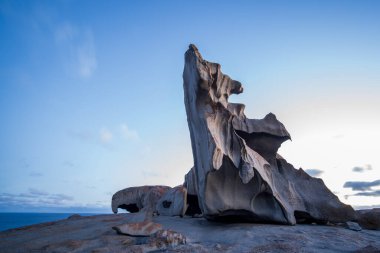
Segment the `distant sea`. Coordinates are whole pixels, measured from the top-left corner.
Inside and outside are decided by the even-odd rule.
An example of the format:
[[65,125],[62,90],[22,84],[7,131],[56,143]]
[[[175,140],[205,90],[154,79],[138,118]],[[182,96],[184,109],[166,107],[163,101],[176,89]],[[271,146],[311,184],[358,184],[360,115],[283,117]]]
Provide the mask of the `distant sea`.
[[101,213],[0,213],[0,232],[9,229],[14,228],[41,223],[46,222],[54,221],[62,219],[65,219],[70,216],[74,214],[79,214],[82,216],[88,216],[100,214]]

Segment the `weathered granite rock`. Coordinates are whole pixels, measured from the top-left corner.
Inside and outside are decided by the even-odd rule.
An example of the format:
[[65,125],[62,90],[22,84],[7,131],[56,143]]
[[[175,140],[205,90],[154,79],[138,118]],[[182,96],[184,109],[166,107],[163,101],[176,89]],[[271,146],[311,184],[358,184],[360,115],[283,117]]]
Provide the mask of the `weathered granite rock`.
[[115,230],[120,234],[122,234],[134,236],[149,236],[153,234],[162,229],[162,227],[160,224],[151,222],[152,221],[142,221],[144,222],[130,223],[129,223],[112,227]]
[[360,226],[366,229],[376,230],[380,230],[380,208],[372,208],[374,209],[364,210],[359,210],[355,213],[357,213],[358,222]]
[[138,187],[132,187],[121,190],[115,193],[112,198],[112,212],[117,213],[119,207],[133,213],[141,210],[153,212],[156,210],[156,205],[158,201],[167,191],[171,189],[171,187],[165,186],[142,186]]
[[355,212],[351,207],[343,204],[324,184],[322,180],[311,177],[302,170],[297,170],[276,153],[282,142],[291,139],[289,134],[282,123],[277,120],[275,115],[271,113],[261,119],[249,119],[244,115],[244,104],[228,103],[228,97],[232,94],[238,94],[244,91],[240,82],[234,80],[221,72],[221,65],[204,60],[195,46],[190,44],[189,50],[185,54],[185,65],[183,74],[185,103],[194,160],[194,169],[187,174],[185,185],[191,194],[196,194],[202,212],[206,218],[219,220],[234,219],[242,219],[261,222],[271,222],[287,224],[295,224],[297,220],[301,222],[344,222],[355,218]]
[[187,207],[186,201],[187,193],[186,188],[182,186],[177,186],[167,191],[158,201],[156,206],[156,210],[159,215],[174,216],[182,216],[185,214]]
[[132,187],[121,190],[114,194],[112,198],[112,209],[114,213],[117,213],[119,208],[125,209],[132,213],[141,211],[146,213],[147,216],[154,214],[172,216],[183,216],[185,213],[188,205],[186,200],[187,196],[187,192],[185,186],[178,186],[173,188],[166,186],[142,186],[138,187]]
[[[120,224],[131,223],[135,221],[139,213],[125,213],[121,214],[114,214],[90,216],[83,216],[76,219],[67,219],[10,230],[0,232],[0,253],[49,252],[59,253],[74,252],[105,252],[109,253],[118,252],[188,252],[216,252],[220,253],[243,252],[321,252],[380,252],[380,231],[373,230],[353,231],[337,226],[318,226],[305,224],[294,226],[272,225],[264,224],[236,223],[228,224],[216,222],[210,222],[202,218],[158,216],[152,217],[152,222],[161,224],[164,230],[177,231],[172,233],[168,233],[166,237],[157,236],[160,231],[148,237],[136,237],[118,234],[111,228]],[[164,249],[165,245],[174,246]],[[187,244],[180,244],[185,240]]]
[[196,181],[195,169],[196,168],[192,167],[189,172],[185,175],[185,179],[184,186],[187,190],[187,194],[191,195],[195,195],[195,197],[198,193]]

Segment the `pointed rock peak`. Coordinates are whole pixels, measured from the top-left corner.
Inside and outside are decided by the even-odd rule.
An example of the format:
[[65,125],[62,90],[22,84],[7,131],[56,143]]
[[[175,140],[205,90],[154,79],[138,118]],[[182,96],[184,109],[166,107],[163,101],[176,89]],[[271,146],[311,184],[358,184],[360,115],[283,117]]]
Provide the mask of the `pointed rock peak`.
[[198,53],[198,49],[194,44],[190,44],[189,46],[189,50],[191,50],[195,52],[196,50]]
[[275,115],[275,113],[274,115],[271,111],[270,113],[268,113],[265,117],[266,120],[277,121],[277,119]]
[[198,49],[194,44],[191,44],[190,43],[189,48],[186,52],[186,54],[192,53],[193,54],[202,61],[203,61],[203,58]]

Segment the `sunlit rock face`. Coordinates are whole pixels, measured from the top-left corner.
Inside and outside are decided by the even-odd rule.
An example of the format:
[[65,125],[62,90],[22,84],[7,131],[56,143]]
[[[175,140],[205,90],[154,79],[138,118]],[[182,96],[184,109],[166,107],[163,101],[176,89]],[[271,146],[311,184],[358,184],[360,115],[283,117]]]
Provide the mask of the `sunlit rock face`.
[[275,115],[270,113],[262,119],[248,119],[244,113],[245,106],[241,104],[229,103],[228,99],[231,94],[238,94],[243,92],[242,84],[221,72],[221,65],[204,60],[195,46],[191,44],[185,55],[185,65],[183,75],[184,98],[192,146],[194,162],[194,168],[185,176],[185,184],[188,194],[197,197],[200,210],[206,218],[218,220],[243,220],[259,222],[270,222],[288,224],[293,224],[297,222],[341,222],[355,219],[355,214],[352,208],[340,202],[338,198],[326,187],[321,179],[310,177],[302,169],[297,170],[276,153],[283,142],[290,139],[290,135],[282,123],[277,120]]

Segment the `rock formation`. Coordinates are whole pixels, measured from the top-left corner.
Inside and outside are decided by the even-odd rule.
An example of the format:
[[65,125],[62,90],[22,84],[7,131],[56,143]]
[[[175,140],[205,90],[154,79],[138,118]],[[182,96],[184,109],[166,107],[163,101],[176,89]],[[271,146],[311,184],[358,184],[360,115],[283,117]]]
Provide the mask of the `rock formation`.
[[293,224],[297,222],[341,222],[355,219],[355,212],[351,207],[340,202],[334,194],[328,190],[321,179],[314,178],[305,173],[302,169],[297,170],[276,153],[282,142],[290,139],[290,135],[282,123],[277,120],[275,115],[270,113],[262,119],[248,119],[244,113],[245,106],[241,104],[229,103],[228,99],[231,94],[238,94],[244,91],[241,83],[222,73],[220,65],[204,60],[195,45],[190,45],[188,50],[185,54],[185,65],[183,74],[185,103],[194,161],[194,167],[186,176],[185,186],[190,194],[197,196],[199,206],[204,216],[208,219],[224,220],[233,219],[242,219],[258,222],[272,222],[286,224]]
[[360,210],[356,211],[359,225],[366,229],[376,230],[380,230],[380,208],[374,208],[372,209],[364,210]]
[[138,212],[142,210],[149,212],[156,212],[156,205],[158,201],[171,187],[165,186],[142,186],[140,187],[132,187],[121,190],[115,193],[112,198],[112,210],[114,213],[118,213],[118,208],[124,209],[131,213]]
[[156,205],[156,211],[159,215],[174,216],[182,216],[185,214],[187,207],[187,200],[186,202],[187,193],[186,188],[182,186],[177,186],[167,191],[158,201]]
[[148,212],[149,213],[170,216],[182,216],[185,214],[187,206],[186,200],[187,194],[186,188],[182,186],[178,186],[173,188],[166,186],[157,185],[159,186],[150,186],[132,187],[121,190],[114,194],[112,198],[112,212],[117,213],[119,208],[124,209],[132,213],[142,211]]
[[250,119],[245,116],[243,104],[230,103],[228,99],[231,94],[243,93],[243,85],[221,72],[221,65],[204,60],[195,45],[190,45],[185,55],[185,65],[183,75],[184,98],[195,166],[186,174],[184,185],[173,188],[165,186],[153,186],[131,187],[115,193],[112,199],[112,209],[115,214],[120,207],[130,212],[137,212],[141,210],[167,216],[178,216],[189,215],[197,217],[201,214],[209,220],[241,220],[257,222],[268,222],[281,224],[343,222],[356,220],[356,214],[350,206],[344,204],[326,187],[321,179],[311,177],[301,169],[297,170],[277,153],[281,144],[291,138],[284,125],[271,113],[260,119]]

